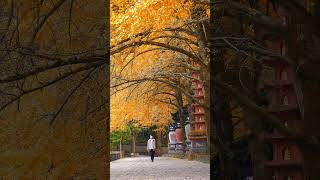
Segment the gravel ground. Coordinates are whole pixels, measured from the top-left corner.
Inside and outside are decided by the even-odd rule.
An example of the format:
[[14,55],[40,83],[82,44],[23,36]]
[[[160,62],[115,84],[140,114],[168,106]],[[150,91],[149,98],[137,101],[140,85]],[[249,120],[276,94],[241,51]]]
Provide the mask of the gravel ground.
[[186,180],[210,180],[210,166],[211,165],[195,161],[189,161],[185,159],[179,159],[167,157],[155,157],[154,162],[151,162],[150,157],[145,156],[143,157],[139,157],[125,158],[110,162],[110,166],[111,180]]

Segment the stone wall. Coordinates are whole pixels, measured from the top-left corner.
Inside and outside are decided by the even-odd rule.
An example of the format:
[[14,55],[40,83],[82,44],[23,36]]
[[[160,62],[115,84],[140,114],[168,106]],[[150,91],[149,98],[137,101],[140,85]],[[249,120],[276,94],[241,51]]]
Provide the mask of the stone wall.
[[111,151],[110,154],[110,161],[114,161],[115,160],[120,159],[120,151]]
[[[147,152],[147,147],[145,146],[136,146],[136,153],[138,153],[140,155],[149,155],[148,150]],[[124,155],[127,156],[129,156],[132,151],[130,150],[132,149],[131,145],[123,145],[122,148],[123,152],[124,150]],[[168,147],[161,147],[161,154],[166,154],[168,151]]]

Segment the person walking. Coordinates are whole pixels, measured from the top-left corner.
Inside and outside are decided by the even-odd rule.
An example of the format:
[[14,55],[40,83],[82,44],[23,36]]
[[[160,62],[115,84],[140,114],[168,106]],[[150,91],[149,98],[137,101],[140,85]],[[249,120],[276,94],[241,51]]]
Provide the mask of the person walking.
[[155,145],[155,140],[151,134],[150,137],[150,138],[147,143],[147,151],[150,152],[151,158],[152,163],[154,161],[155,149],[156,148]]

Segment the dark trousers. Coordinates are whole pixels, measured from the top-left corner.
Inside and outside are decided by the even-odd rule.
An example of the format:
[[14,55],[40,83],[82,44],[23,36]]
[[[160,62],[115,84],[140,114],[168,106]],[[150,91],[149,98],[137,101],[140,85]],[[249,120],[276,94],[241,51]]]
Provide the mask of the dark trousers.
[[152,163],[154,160],[155,150],[153,149],[151,149],[150,152]]

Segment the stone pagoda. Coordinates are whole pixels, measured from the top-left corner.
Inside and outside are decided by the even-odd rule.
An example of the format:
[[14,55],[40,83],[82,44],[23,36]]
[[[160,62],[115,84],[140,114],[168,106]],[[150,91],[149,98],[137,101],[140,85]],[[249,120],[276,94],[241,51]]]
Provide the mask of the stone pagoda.
[[[299,106],[297,93],[295,88],[293,71],[289,64],[277,58],[266,58],[263,62],[264,68],[262,72],[262,78],[260,82],[260,90],[262,89],[266,91],[269,99],[269,105],[266,110],[280,119],[283,125],[300,132],[303,131],[303,122]],[[301,150],[295,142],[288,137],[282,135],[273,129],[271,131],[263,134],[263,139],[272,145],[272,160],[265,162],[265,166],[271,169],[274,180],[303,180],[303,155]],[[268,47],[279,54],[286,55],[287,51],[287,46],[285,41],[281,37],[268,33],[263,33],[261,37]],[[277,20],[282,22],[284,26],[287,24],[287,18],[284,12],[280,12],[280,16]]]
[[[197,99],[199,103],[193,104],[193,114],[194,120],[190,120],[191,130],[189,137],[191,144],[190,151],[193,153],[203,153],[208,152],[207,137],[207,129],[205,121],[205,110],[203,106],[201,104],[205,103],[204,91],[202,82],[200,78],[200,73],[198,72],[192,72],[192,87],[194,94],[195,99]],[[196,68],[198,67],[198,63],[192,63],[193,67]]]

